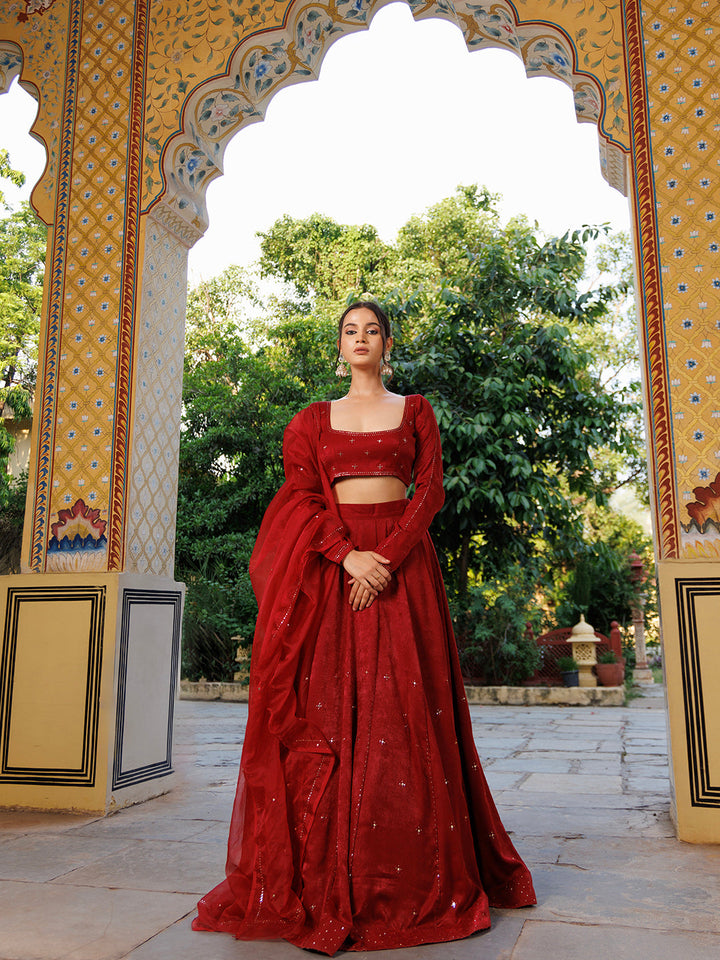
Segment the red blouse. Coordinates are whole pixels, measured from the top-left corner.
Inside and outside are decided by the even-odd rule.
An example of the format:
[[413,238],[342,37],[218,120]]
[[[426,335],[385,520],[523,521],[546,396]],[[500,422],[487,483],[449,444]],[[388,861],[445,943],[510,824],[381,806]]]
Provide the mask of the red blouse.
[[416,450],[416,437],[413,429],[416,412],[421,396],[405,397],[402,421],[398,427],[384,430],[363,432],[338,430],[331,427],[331,402],[327,401],[319,404],[321,419],[319,458],[332,484],[338,479],[347,477],[392,476],[399,478],[407,488],[412,482],[412,473]]

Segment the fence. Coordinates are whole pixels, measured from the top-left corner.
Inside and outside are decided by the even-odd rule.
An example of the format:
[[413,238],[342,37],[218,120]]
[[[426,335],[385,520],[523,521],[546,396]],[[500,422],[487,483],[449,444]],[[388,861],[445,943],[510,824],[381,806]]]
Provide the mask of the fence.
[[[539,646],[541,654],[541,661],[539,667],[531,677],[522,683],[526,686],[545,686],[562,685],[562,679],[557,663],[561,657],[572,656],[572,647],[569,639],[572,632],[572,628],[560,628],[534,638]],[[612,650],[619,660],[623,660],[622,647],[622,641],[618,621],[612,621],[609,638],[595,630],[595,636],[599,638],[596,650],[597,657],[606,650]],[[533,636],[530,629],[528,635]]]

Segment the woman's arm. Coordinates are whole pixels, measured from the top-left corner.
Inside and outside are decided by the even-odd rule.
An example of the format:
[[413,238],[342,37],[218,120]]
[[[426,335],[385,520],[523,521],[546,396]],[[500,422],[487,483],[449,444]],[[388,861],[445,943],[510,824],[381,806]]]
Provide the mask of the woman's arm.
[[395,523],[392,531],[376,548],[376,552],[389,559],[389,568],[392,572],[400,565],[410,551],[423,537],[444,501],[442,455],[439,431],[432,406],[424,397],[418,397],[415,415],[416,447],[416,456],[413,468],[415,490],[402,515]]
[[295,509],[307,512],[317,526],[312,545],[328,559],[342,565],[352,578],[350,582],[363,589],[363,598],[355,599],[358,590],[354,589],[350,601],[354,609],[361,609],[386,586],[390,578],[381,555],[368,551],[357,551],[347,536],[347,531],[337,513],[327,507],[330,494],[328,483],[324,485],[316,453],[317,423],[311,410],[307,409],[295,416],[284,432],[283,453],[286,481],[293,493]]

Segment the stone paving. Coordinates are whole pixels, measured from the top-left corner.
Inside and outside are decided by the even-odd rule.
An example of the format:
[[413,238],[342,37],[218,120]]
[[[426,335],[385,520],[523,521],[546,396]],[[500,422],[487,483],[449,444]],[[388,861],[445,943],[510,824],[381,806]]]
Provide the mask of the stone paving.
[[[664,701],[659,686],[624,707],[470,707],[478,748],[503,819],[533,872],[539,905],[522,911],[493,911],[493,929],[459,942],[347,957],[409,960],[708,960],[720,958],[720,847],[684,844],[675,840],[670,820]],[[222,877],[227,826],[247,708],[245,704],[180,701],[175,756],[179,780],[172,793],[102,819],[64,815],[0,812],[0,960],[299,960],[310,955],[283,942],[240,942],[221,934],[195,934],[189,929],[196,899]]]

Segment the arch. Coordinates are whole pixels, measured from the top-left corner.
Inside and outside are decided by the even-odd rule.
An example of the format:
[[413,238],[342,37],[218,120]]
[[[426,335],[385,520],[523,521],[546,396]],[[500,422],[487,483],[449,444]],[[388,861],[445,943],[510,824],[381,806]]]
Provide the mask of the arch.
[[[223,156],[230,139],[243,127],[263,119],[270,100],[284,87],[318,77],[323,58],[332,44],[347,34],[368,28],[373,16],[391,0],[337,0],[328,4],[312,0],[298,0],[290,5],[282,25],[263,34],[250,36],[238,43],[229,55],[225,70],[204,79],[192,74],[194,82],[179,110],[180,128],[168,136],[160,151],[157,170],[146,153],[146,177],[143,207],[190,247],[209,226],[205,198],[208,185],[223,172]],[[627,196],[627,156],[630,148],[625,123],[625,79],[622,74],[622,40],[610,29],[604,44],[617,46],[619,50],[595,52],[595,61],[583,44],[602,45],[590,39],[588,26],[579,26],[575,40],[562,26],[542,20],[520,18],[520,3],[507,0],[486,4],[459,2],[408,0],[414,19],[443,18],[459,26],[469,51],[490,47],[509,50],[522,59],[528,77],[547,76],[562,80],[572,88],[578,122],[592,122],[598,126],[601,168],[609,183]],[[602,62],[608,68],[604,82],[594,73]],[[184,79],[176,85],[183,91],[190,83]]]
[[[46,157],[45,167],[32,192],[31,203],[38,216],[48,226],[54,222],[54,204],[58,173],[58,139],[62,115],[66,75],[65,47],[68,23],[66,0],[44,0],[33,9],[26,0],[27,13],[19,15],[13,7],[5,13],[6,21],[0,13],[0,26],[4,33],[4,39],[0,40],[0,94],[6,92],[16,76],[20,85],[38,104],[38,110],[29,131],[30,135],[44,146]],[[30,17],[28,13],[42,15]]]

